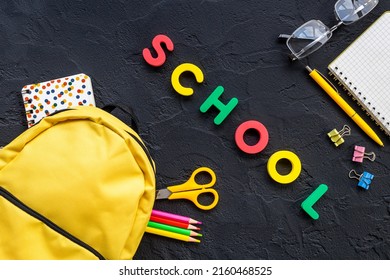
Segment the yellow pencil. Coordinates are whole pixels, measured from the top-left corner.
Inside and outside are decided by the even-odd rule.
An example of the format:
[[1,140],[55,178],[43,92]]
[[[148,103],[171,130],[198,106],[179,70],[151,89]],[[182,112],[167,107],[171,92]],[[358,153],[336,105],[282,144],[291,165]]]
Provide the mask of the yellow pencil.
[[146,230],[147,234],[148,233],[154,234],[162,236],[179,240],[187,242],[193,242],[200,243],[200,240],[194,238],[189,236],[187,236],[180,234],[167,231],[155,228],[149,227],[147,227]]

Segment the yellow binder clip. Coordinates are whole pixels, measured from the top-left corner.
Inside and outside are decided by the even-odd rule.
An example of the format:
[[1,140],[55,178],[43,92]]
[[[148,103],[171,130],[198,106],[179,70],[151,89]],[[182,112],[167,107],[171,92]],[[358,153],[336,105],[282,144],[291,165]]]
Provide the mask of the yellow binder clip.
[[337,129],[334,129],[327,134],[328,136],[334,144],[337,147],[343,143],[344,143],[344,136],[347,136],[351,134],[351,129],[349,126],[345,125],[344,125],[342,129],[343,130],[337,131]]

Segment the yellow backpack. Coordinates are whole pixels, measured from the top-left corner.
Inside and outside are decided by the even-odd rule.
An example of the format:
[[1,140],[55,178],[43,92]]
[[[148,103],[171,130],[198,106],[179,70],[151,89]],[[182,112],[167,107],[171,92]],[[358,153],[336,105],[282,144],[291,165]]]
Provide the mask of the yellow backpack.
[[82,106],[53,114],[43,119],[37,124],[27,130],[0,151],[0,259],[132,259],[144,233],[151,214],[155,196],[155,165],[143,142],[137,133],[114,116],[99,108]]

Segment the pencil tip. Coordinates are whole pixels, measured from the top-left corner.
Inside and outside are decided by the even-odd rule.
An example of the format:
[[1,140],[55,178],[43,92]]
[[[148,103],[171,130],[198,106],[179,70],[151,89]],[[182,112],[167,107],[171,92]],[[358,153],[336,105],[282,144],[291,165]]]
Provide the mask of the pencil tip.
[[195,220],[191,218],[189,220],[190,225],[191,224],[202,224],[202,222]]
[[189,242],[200,243],[200,240],[193,238],[190,237],[188,240]]
[[194,230],[200,230],[200,228],[195,226],[191,224],[190,224],[187,229]]
[[200,233],[199,232],[197,236],[200,237],[204,236]]

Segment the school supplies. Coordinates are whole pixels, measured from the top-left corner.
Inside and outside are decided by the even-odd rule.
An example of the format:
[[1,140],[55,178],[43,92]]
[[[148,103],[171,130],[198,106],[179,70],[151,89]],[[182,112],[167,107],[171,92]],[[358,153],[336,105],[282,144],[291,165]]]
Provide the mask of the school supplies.
[[[188,181],[180,185],[170,186],[165,189],[159,190],[157,192],[156,199],[167,199],[171,200],[176,199],[186,199],[192,201],[199,209],[206,210],[211,210],[217,205],[219,198],[217,191],[212,188],[216,181],[216,176],[213,170],[207,167],[200,167],[194,171]],[[206,205],[199,202],[199,196],[205,194],[210,194],[214,197],[211,203]],[[196,177],[198,177],[202,172],[211,177],[209,182],[205,183],[197,183]]]
[[168,219],[158,217],[154,216],[150,216],[150,221],[161,223],[185,229],[196,230],[200,230],[200,228],[193,225],[192,224],[184,223]]
[[96,107],[79,106],[44,118],[37,124],[27,130],[0,151],[0,259],[131,259],[136,252],[149,220],[154,202],[155,188],[155,165],[145,145],[137,132],[109,113]]
[[193,237],[200,237],[203,235],[194,231],[195,230],[201,230],[192,224],[200,224],[202,223],[191,218],[171,213],[153,209],[150,219],[148,223],[146,232],[163,236],[188,242],[201,242]]
[[148,222],[148,227],[151,227],[159,229],[176,233],[188,236],[196,237],[200,237],[203,235],[192,230],[186,229],[181,228],[168,225],[151,221]]
[[359,174],[354,170],[352,169],[349,173],[349,178],[353,179],[357,179],[359,182],[358,181],[358,186],[362,187],[363,189],[368,190],[372,180],[374,177],[374,175],[370,173],[365,171],[361,174]]
[[[287,184],[292,182],[297,179],[301,172],[301,162],[298,156],[294,153],[290,151],[285,150],[281,150],[274,153],[269,159],[267,165],[267,169],[270,177],[277,182],[283,184]],[[283,159],[287,159],[291,163],[292,167],[291,171],[287,175],[283,175],[278,172],[276,168],[277,163]]]
[[318,212],[313,209],[313,205],[328,191],[328,186],[325,184],[321,184],[302,202],[301,206],[302,208],[312,219],[316,220],[320,217],[319,216]]
[[[378,0],[367,0],[351,1],[339,0],[335,3],[334,10],[338,23],[330,28],[322,23],[320,20],[310,20],[299,27],[290,35],[280,33],[279,38],[287,39],[286,44],[291,51],[290,58],[293,60],[298,60],[303,58],[318,50],[321,47],[331,38],[332,34],[337,28],[343,24],[348,25],[357,21],[372,11],[378,3]],[[362,130],[381,146],[383,146],[382,142],[372,129],[368,125],[352,108],[348,103],[344,101],[317,70],[313,70],[308,66],[305,68],[310,72],[309,76],[343,109]]]
[[349,126],[345,125],[344,125],[342,129],[339,131],[336,129],[334,129],[327,134],[328,136],[334,144],[337,147],[345,142],[344,138],[342,137],[347,136],[348,136],[351,134],[351,130]]
[[151,227],[147,226],[145,232],[149,233],[166,237],[183,241],[188,242],[200,243],[200,240],[193,238],[193,237],[180,234],[156,228]]
[[362,163],[364,159],[365,158],[371,161],[375,161],[376,156],[374,152],[366,153],[365,151],[365,147],[361,146],[355,145],[353,154],[352,161]]
[[327,66],[333,76],[347,89],[347,91],[367,113],[381,128],[388,135],[390,135],[390,101],[389,88],[390,74],[389,70],[390,64],[390,28],[390,10],[383,14],[363,33]]
[[309,73],[309,76],[331,97],[340,107],[367,135],[377,143],[382,146],[384,146],[383,143],[378,136],[372,129],[355,111],[339,94],[324,78],[316,69],[312,70],[309,66],[305,66]]
[[172,220],[177,221],[184,223],[193,224],[202,224],[202,222],[195,220],[189,217],[179,215],[163,211],[153,209],[151,215],[157,217],[159,217]]
[[43,118],[57,111],[77,106],[95,106],[95,101],[90,77],[82,73],[76,75],[55,79],[48,81],[33,84],[25,85],[21,91],[25,108],[28,127],[30,127],[37,123]]

